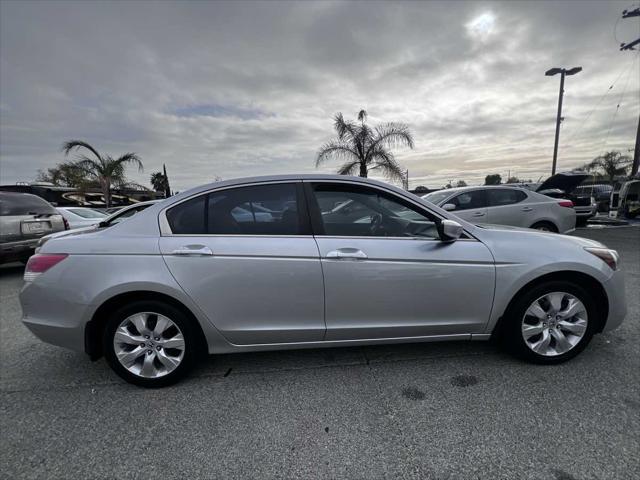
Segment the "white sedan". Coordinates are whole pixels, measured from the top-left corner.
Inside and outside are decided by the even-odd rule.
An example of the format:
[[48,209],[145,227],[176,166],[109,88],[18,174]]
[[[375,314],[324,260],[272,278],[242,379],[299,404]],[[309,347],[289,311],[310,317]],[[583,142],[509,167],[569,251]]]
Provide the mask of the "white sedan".
[[522,188],[503,186],[481,186],[479,187],[466,187],[446,189],[426,194],[422,198],[453,213],[457,216],[475,224],[494,224],[528,228],[559,233],[567,233],[575,229],[576,219],[576,213],[570,200],[553,198]]
[[67,220],[71,229],[76,229],[96,225],[109,216],[99,211],[90,208],[82,207],[57,207],[57,211]]

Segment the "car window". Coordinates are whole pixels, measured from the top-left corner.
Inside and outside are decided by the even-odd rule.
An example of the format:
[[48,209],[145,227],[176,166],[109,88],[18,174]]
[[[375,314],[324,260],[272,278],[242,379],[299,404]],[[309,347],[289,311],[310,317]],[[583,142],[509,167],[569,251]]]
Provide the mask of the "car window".
[[101,212],[95,210],[89,209],[83,209],[69,208],[68,211],[74,214],[84,218],[93,219],[106,218],[104,217],[108,216]]
[[488,206],[501,206],[513,204],[520,202],[527,198],[527,194],[519,190],[509,189],[487,189],[488,201]]
[[435,192],[433,192],[423,196],[422,198],[434,204],[439,205],[441,201],[445,199],[452,194],[447,189]]
[[223,190],[204,195],[180,204],[168,210],[167,218],[173,234],[219,234],[242,235],[301,235],[303,231],[298,210],[297,191],[295,183],[249,186]]
[[125,220],[142,211],[152,205],[148,204],[146,205],[140,205],[132,208],[126,209],[122,209],[117,212],[110,217],[110,220],[106,221],[103,227],[110,226],[120,223]]
[[319,183],[313,186],[313,194],[319,208],[321,227],[319,234],[335,236],[359,236],[414,237],[439,238],[435,223],[435,218],[413,207],[407,202],[390,194],[366,187],[350,186]]
[[471,209],[482,208],[487,207],[486,200],[485,190],[472,190],[460,194],[447,201],[446,203],[455,205],[455,211]]
[[4,194],[0,196],[0,215],[5,216],[35,215],[52,214],[56,214],[58,213],[53,206],[43,199],[37,196],[29,194]]

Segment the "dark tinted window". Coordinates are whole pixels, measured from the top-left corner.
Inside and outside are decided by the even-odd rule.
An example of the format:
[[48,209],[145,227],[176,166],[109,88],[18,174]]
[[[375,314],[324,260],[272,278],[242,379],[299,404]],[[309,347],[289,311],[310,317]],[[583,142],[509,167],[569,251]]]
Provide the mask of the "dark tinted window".
[[166,216],[172,232],[175,234],[206,234],[205,223],[205,203],[207,196],[203,195],[193,199],[183,202],[168,210]]
[[486,196],[484,190],[474,190],[461,193],[445,203],[455,205],[455,211],[471,209],[482,208],[487,207],[486,200]]
[[268,185],[254,186],[223,190],[209,195],[207,221],[209,234],[279,235],[297,235],[303,233],[300,227],[295,184],[274,184]]
[[5,216],[35,215],[48,214],[57,214],[56,209],[43,199],[34,195],[26,194],[0,194],[0,215]]
[[295,184],[274,184],[228,189],[201,196],[178,205],[167,211],[167,218],[173,234],[221,234],[244,235],[296,235],[304,233],[300,223]]
[[526,193],[518,190],[510,189],[488,189],[487,192],[488,198],[488,202],[489,206],[500,206],[514,204],[522,201],[527,197]]
[[321,183],[314,186],[314,195],[320,211],[321,225],[324,235],[343,236],[373,236],[410,237],[421,236],[431,238],[439,238],[435,225],[434,219],[392,195],[372,189],[353,186],[334,185]]

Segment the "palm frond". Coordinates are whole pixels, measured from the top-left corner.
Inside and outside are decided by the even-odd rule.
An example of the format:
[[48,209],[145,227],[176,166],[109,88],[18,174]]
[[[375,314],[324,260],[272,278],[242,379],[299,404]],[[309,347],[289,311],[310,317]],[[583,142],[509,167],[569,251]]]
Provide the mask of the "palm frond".
[[348,141],[356,138],[357,134],[358,127],[352,122],[346,121],[341,113],[337,113],[334,118],[334,127],[337,133],[340,140],[346,140]]
[[89,144],[83,141],[77,140],[69,140],[71,141],[64,142],[62,146],[62,151],[64,152],[65,156],[68,155],[71,150],[76,149],[84,148],[88,150],[94,154],[98,160],[102,159],[101,155],[97,151],[97,150]]
[[133,164],[137,165],[139,173],[143,171],[143,164],[140,158],[137,154],[132,152],[128,152],[118,158],[113,162],[124,165],[125,164]]
[[371,155],[371,160],[372,166],[368,168],[371,170],[378,170],[386,177],[390,180],[395,180],[400,181],[404,180],[404,172],[401,166],[397,162],[393,154],[384,148],[378,147]]
[[344,164],[339,168],[337,173],[341,175],[353,175],[357,173],[359,169],[360,163],[360,161],[350,161],[352,162],[347,162]]
[[358,154],[351,146],[348,142],[332,140],[328,142],[321,147],[316,158],[316,168],[323,162],[329,159],[347,160],[350,159],[353,161],[360,161]]

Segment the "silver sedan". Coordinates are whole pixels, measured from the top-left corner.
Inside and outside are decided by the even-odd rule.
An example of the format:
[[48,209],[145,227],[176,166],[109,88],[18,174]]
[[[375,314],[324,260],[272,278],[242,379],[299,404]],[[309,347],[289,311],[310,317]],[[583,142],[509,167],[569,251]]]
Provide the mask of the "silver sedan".
[[551,364],[571,359],[586,347],[594,334],[619,327],[626,313],[623,278],[617,252],[590,240],[522,229],[474,226],[407,192],[381,182],[342,176],[301,175],[264,177],[224,181],[189,190],[146,209],[125,222],[48,240],[28,262],[21,296],[24,324],[43,341],[88,353],[93,360],[103,356],[119,376],[132,383],[152,388],[167,385],[183,377],[203,354],[409,342],[498,339],[509,351],[531,362]]
[[422,198],[437,205],[463,219],[473,223],[482,223],[495,224],[537,229],[544,231],[567,233],[575,229],[576,221],[576,214],[573,203],[566,199],[556,199],[522,188],[506,186],[480,186],[446,189],[426,194]]

